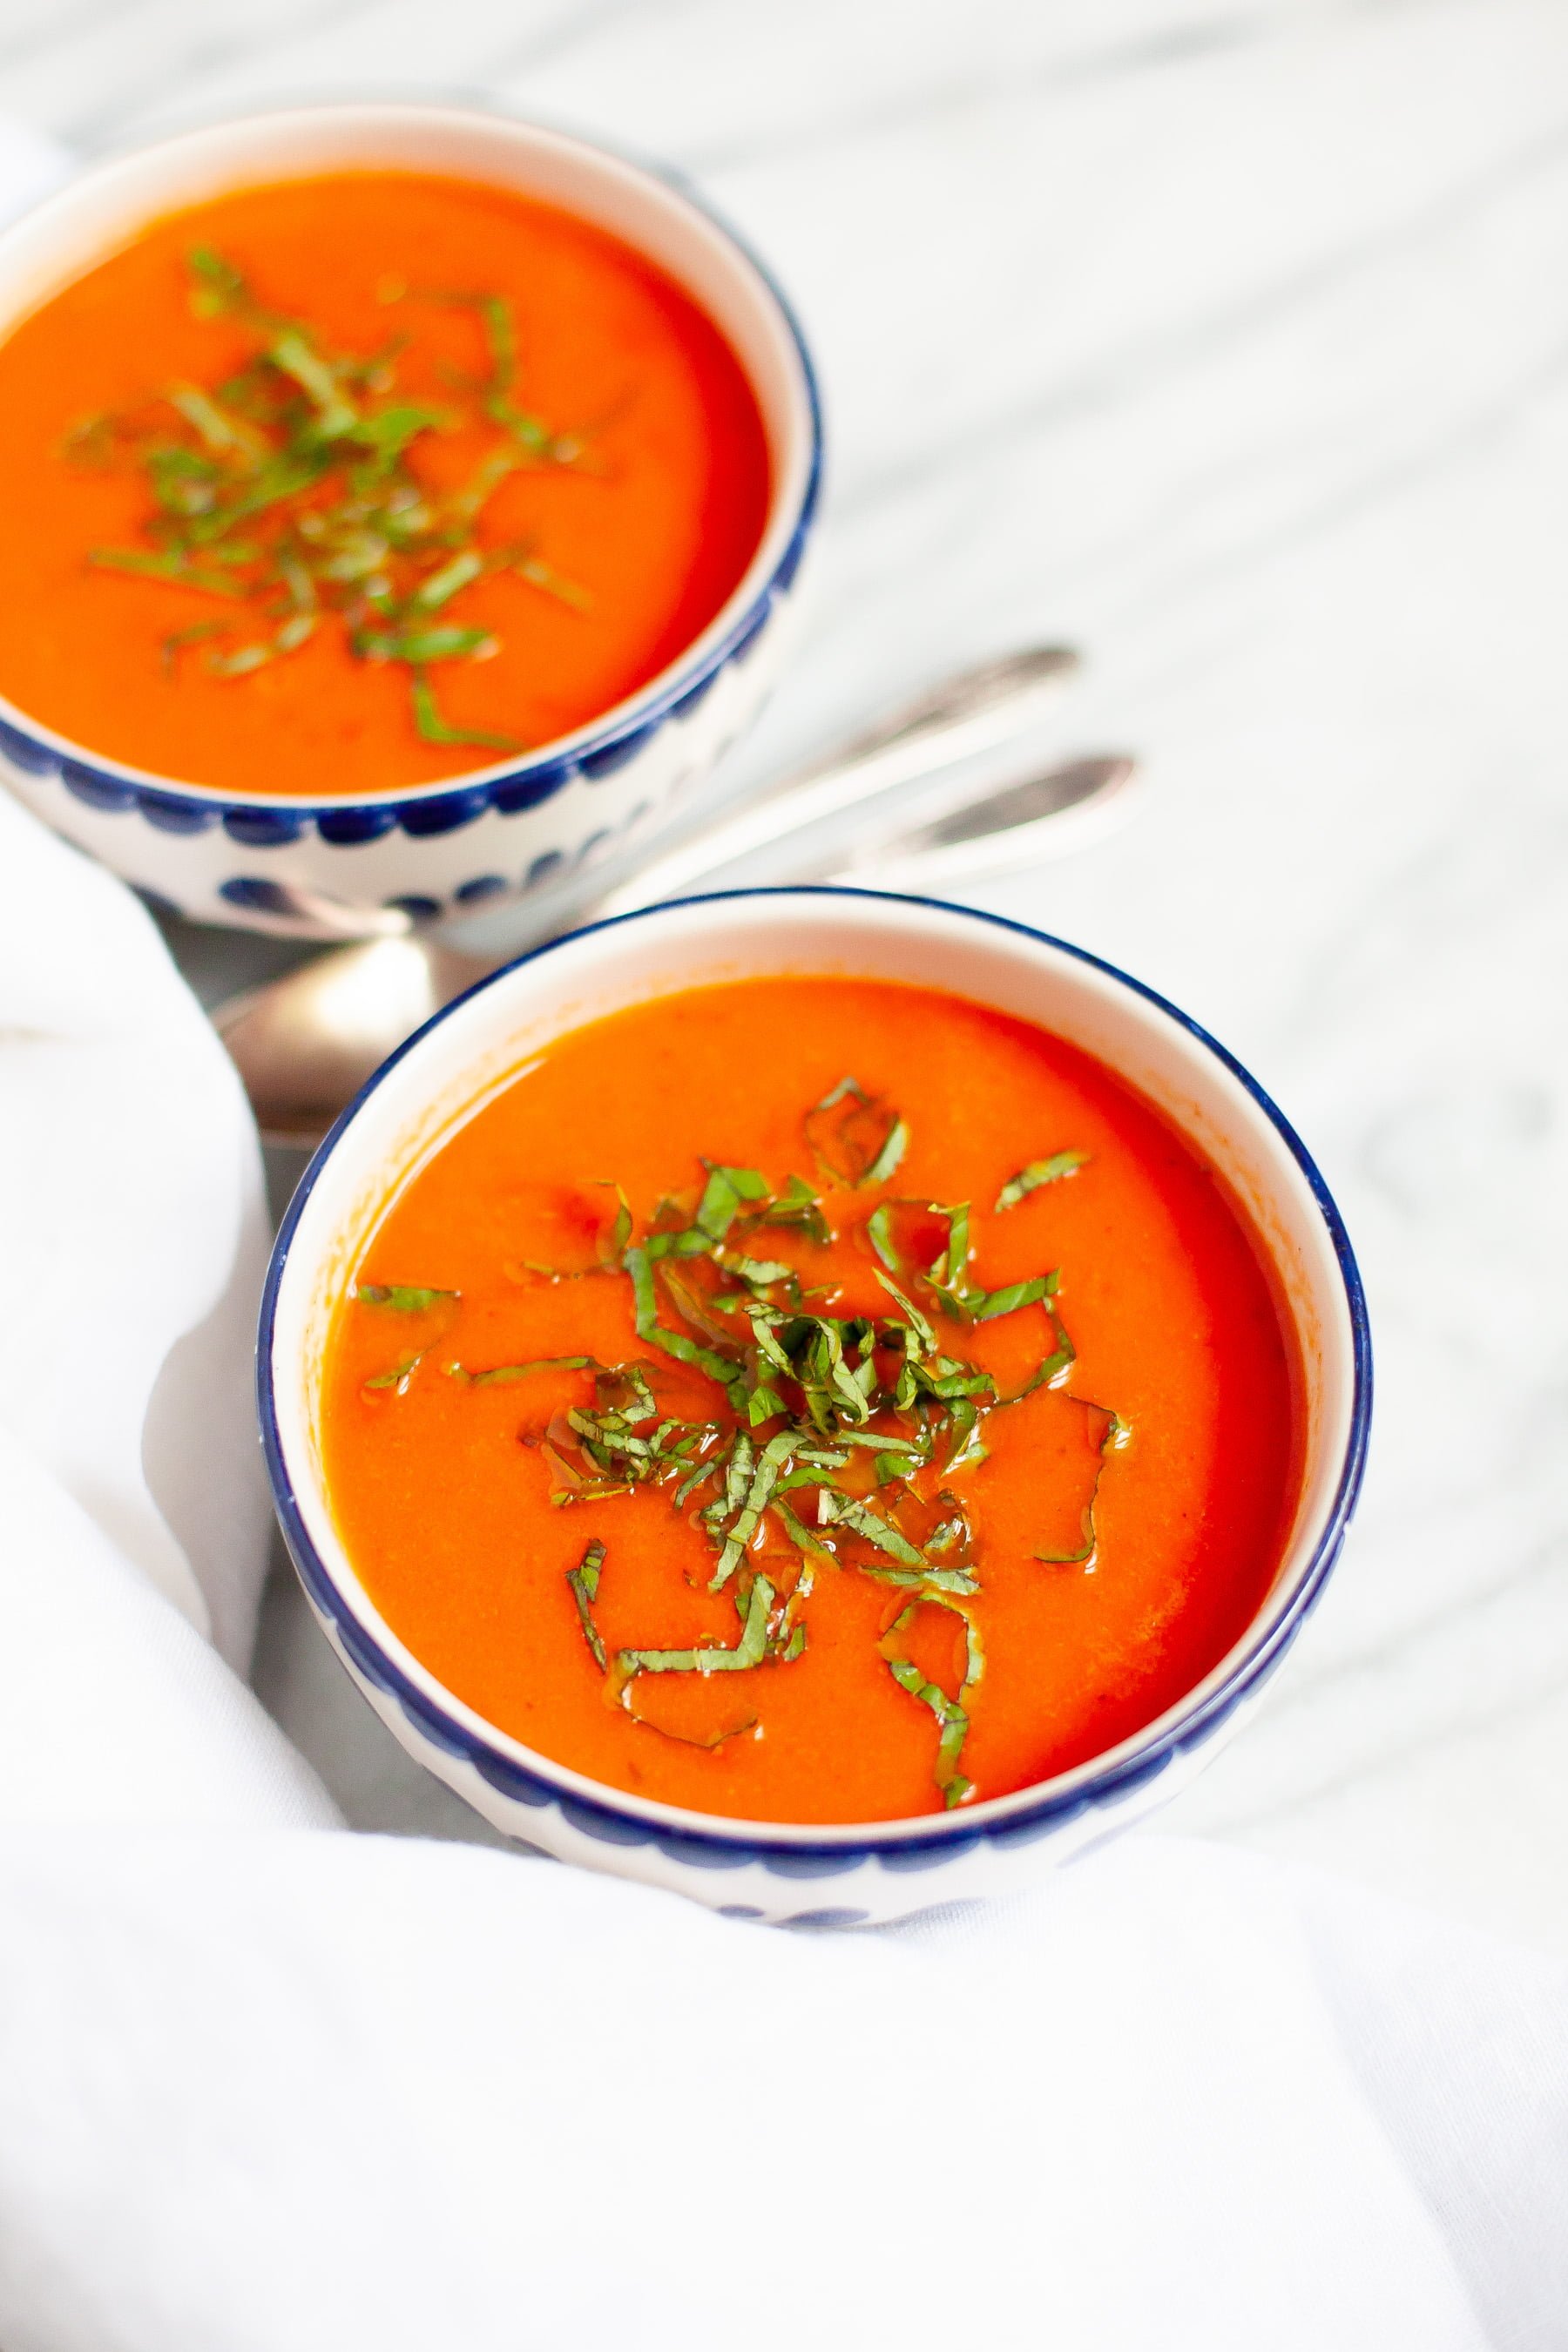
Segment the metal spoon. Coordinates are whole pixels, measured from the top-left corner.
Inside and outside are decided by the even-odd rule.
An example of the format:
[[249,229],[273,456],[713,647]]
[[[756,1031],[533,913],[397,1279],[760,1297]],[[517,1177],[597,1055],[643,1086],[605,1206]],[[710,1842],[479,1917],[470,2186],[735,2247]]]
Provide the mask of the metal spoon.
[[[435,1012],[497,966],[407,935],[331,951],[283,979],[220,1004],[213,1019],[239,1071],[266,1141],[300,1147],[313,1146],[387,1054]],[[967,806],[895,823],[881,835],[879,856],[864,845],[849,864],[813,859],[807,847],[785,864],[785,880],[862,882],[925,892],[1069,848],[1121,816],[1136,771],[1130,757],[1105,755],[1080,759],[972,798]],[[574,915],[574,923],[637,910],[668,896],[649,867]],[[683,877],[683,884],[710,878],[716,858]]]

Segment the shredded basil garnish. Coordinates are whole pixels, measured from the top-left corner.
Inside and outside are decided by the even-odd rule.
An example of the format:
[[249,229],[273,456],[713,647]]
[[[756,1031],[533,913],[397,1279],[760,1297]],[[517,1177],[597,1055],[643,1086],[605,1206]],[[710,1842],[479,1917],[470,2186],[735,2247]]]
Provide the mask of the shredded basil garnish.
[[[187,254],[195,315],[241,327],[252,347],[236,372],[214,383],[175,383],[120,417],[96,416],[70,436],[67,451],[80,463],[137,467],[151,499],[141,546],[93,550],[94,568],[162,581],[245,606],[248,627],[205,655],[213,674],[237,680],[301,647],[323,620],[341,627],[355,656],[406,671],[412,726],[424,741],[505,751],[521,748],[516,736],[452,724],[443,713],[428,673],[432,664],[482,661],[499,648],[489,630],[444,617],[455,600],[492,572],[509,572],[575,610],[592,602],[585,590],[562,578],[532,547],[480,547],[475,535],[481,510],[507,475],[523,468],[592,472],[584,434],[560,431],[516,404],[517,329],[504,297],[390,292],[389,300],[473,310],[489,364],[478,385],[457,379],[439,403],[399,397],[395,383],[399,337],[378,352],[331,351],[310,322],[274,315],[227,257],[202,246]],[[413,459],[422,440],[478,435],[486,445],[464,484],[437,493]],[[188,628],[164,638],[164,667],[200,639]]]
[[[736,1643],[606,1650],[593,1615],[605,1549],[592,1543],[568,1578],[585,1638],[614,1701],[654,1731],[628,1696],[638,1676],[770,1671],[795,1664],[806,1651],[805,1603],[823,1568],[866,1576],[904,1596],[882,1651],[898,1685],[930,1711],[937,1726],[935,1780],[950,1807],[974,1794],[960,1765],[984,1663],[974,1608],[984,1601],[969,1510],[952,1484],[986,1459],[989,1416],[1066,1381],[1076,1357],[1058,1306],[1058,1272],[1030,1275],[987,1290],[974,1281],[972,1205],[900,1202],[945,1225],[945,1242],[926,1268],[905,1268],[890,1202],[881,1201],[863,1221],[885,1306],[874,1312],[820,1313],[791,1261],[758,1251],[752,1237],[769,1229],[819,1247],[837,1240],[818,1192],[796,1174],[774,1187],[763,1171],[705,1160],[700,1190],[664,1199],[643,1229],[615,1179],[616,1216],[599,1238],[599,1268],[627,1282],[637,1339],[655,1354],[608,1365],[584,1353],[447,1371],[464,1387],[521,1383],[550,1369],[593,1374],[594,1394],[519,1434],[544,1456],[560,1507],[661,1486],[712,1547],[709,1591],[730,1590],[742,1624]],[[847,1076],[805,1116],[805,1138],[827,1181],[846,1190],[886,1181],[905,1151],[908,1129],[899,1114]],[[1014,1314],[1042,1311],[1049,1341],[1032,1375],[1009,1393],[963,1350],[965,1332]],[[956,1694],[927,1679],[897,1640],[925,1606],[952,1611],[965,1625],[966,1669]],[[1106,1419],[1079,1551],[1034,1555],[1044,1563],[1091,1567],[1098,1556],[1095,1508],[1108,1455],[1126,1442],[1126,1423],[1105,1408]],[[662,1357],[708,1380],[717,1391],[711,1412],[696,1419],[661,1404]],[[1022,1169],[997,1198],[1004,1209],[1083,1165],[1084,1154],[1064,1153]],[[458,1294],[409,1286],[359,1286],[368,1303],[419,1312]],[[460,592],[465,574],[455,560],[426,592],[437,605]],[[426,1350],[370,1383],[403,1392]],[[756,1719],[704,1736],[666,1733],[698,1748],[715,1748]],[[770,1532],[795,1556],[793,1570],[766,1551]]]

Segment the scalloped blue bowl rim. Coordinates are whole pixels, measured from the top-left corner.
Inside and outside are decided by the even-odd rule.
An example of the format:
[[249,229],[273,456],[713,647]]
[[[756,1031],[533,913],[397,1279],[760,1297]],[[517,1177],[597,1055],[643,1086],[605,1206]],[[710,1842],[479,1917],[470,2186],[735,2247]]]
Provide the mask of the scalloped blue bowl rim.
[[108,814],[137,814],[162,831],[194,833],[221,827],[247,847],[259,851],[289,846],[310,830],[363,817],[375,825],[371,839],[400,827],[413,837],[458,830],[492,807],[506,814],[505,799],[520,798],[522,811],[542,805],[577,776],[612,773],[671,718],[703,697],[730,664],[744,656],[795,580],[821,502],[826,434],[816,371],[795,307],[748,239],[678,170],[612,142],[574,132],[561,134],[659,181],[710,222],[741,255],[776,305],[798,361],[810,434],[807,467],[789,535],[767,577],[721,636],[699,657],[673,665],[665,682],[628,698],[617,714],[545,746],[519,764],[473,770],[423,784],[317,802],[267,793],[231,793],[140,770],[70,740],[0,696],[0,744],[26,772],[47,778]]
[[[1185,1751],[1207,1739],[1276,1668],[1319,1599],[1341,1552],[1363,1480],[1372,1417],[1373,1368],[1370,1324],[1360,1271],[1338,1206],[1310,1153],[1267,1091],[1208,1031],[1154,989],[1084,948],[1016,919],[933,898],[823,885],[789,885],[696,895],[582,927],[521,954],[446,1005],[393,1053],[347,1106],[310,1160],[279,1228],[264,1286],[258,1336],[258,1411],[275,1507],[300,1580],[357,1669],[440,1749],[468,1763],[493,1789],[535,1808],[555,1805],[568,1822],[608,1845],[652,1846],[673,1861],[721,1871],[760,1864],[773,1877],[807,1879],[840,1875],[873,1860],[893,1874],[934,1868],[981,1843],[1002,1848],[1030,1843],[1155,1779]],[[992,1820],[963,1811],[947,1812],[913,1832],[901,1822],[850,1825],[851,1833],[832,1839],[770,1836],[768,1826],[667,1809],[675,1819],[658,1822],[617,1803],[613,1790],[591,1797],[550,1777],[549,1759],[525,1765],[461,1724],[414,1684],[360,1622],[321,1558],[304,1524],[286,1464],[272,1395],[271,1360],[278,1300],[293,1236],[326,1161],[360,1108],[404,1057],[463,1003],[512,972],[577,940],[688,905],[794,898],[922,906],[1047,946],[1118,982],[1165,1014],[1219,1061],[1268,1119],[1302,1173],[1330,1234],[1352,1324],[1353,1392],[1343,1462],[1323,1529],[1281,1613],[1189,1713],[1100,1770],[1076,1767],[1070,1787],[1042,1781],[1035,1800]]]

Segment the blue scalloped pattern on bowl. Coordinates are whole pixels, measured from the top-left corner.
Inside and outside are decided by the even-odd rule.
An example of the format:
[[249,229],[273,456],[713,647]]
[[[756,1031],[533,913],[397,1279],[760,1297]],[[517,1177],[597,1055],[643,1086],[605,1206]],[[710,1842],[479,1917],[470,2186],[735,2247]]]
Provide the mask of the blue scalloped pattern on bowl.
[[[983,1843],[1004,1852],[1046,1838],[1087,1812],[1118,1805],[1164,1773],[1176,1759],[1207,1739],[1277,1666],[1317,1601],[1338,1558],[1359,1495],[1370,1432],[1372,1381],[1370,1328],[1359,1270],[1337,1207],[1311,1156],[1269,1096],[1218,1041],[1156,992],[1086,950],[1005,918],[970,908],[950,909],[1068,953],[1131,989],[1174,1020],[1228,1068],[1275,1127],[1306,1179],[1327,1225],[1344,1282],[1353,1334],[1354,1397],[1344,1465],[1325,1530],[1282,1618],[1205,1701],[1176,1727],[1079,1784],[991,1821],[956,1814],[935,1818],[928,1833],[861,1843],[776,1842],[752,1834],[652,1824],[614,1804],[565,1791],[436,1707],[355,1622],[310,1542],[289,1479],[272,1402],[269,1369],[278,1294],[293,1234],[324,1161],[354,1113],[392,1068],[446,1013],[438,1013],[384,1063],[328,1134],[296,1190],[275,1244],[263,1297],[257,1358],[258,1412],[274,1501],[290,1553],[310,1599],[359,1672],[439,1748],[468,1762],[491,1787],[529,1807],[554,1806],[574,1827],[605,1844],[654,1847],[672,1861],[712,1871],[759,1865],[775,1879],[818,1880],[842,1875],[872,1863],[897,1874],[929,1871]],[[868,1913],[836,1906],[805,1910],[777,1924],[800,1927],[863,1924]],[[728,899],[806,894],[840,898],[880,895],[823,885],[718,894]],[[639,919],[635,914],[584,928],[585,933]],[[563,943],[554,940],[515,961],[522,964]],[[753,1906],[735,1906],[731,1916],[760,1917]]]

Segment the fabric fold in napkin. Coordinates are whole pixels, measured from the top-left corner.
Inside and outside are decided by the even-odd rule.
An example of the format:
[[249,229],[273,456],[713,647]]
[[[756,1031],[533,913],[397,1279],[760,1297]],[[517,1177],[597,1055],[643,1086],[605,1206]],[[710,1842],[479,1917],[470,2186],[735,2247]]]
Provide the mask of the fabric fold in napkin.
[[268,1509],[254,1433],[248,1351],[267,1236],[258,1152],[234,1070],[131,893],[0,796],[0,1092],[7,1146],[0,1161],[0,1227],[26,1255],[0,1319],[0,1426],[48,1469],[105,1536],[238,1667],[247,1664],[266,1549]]

